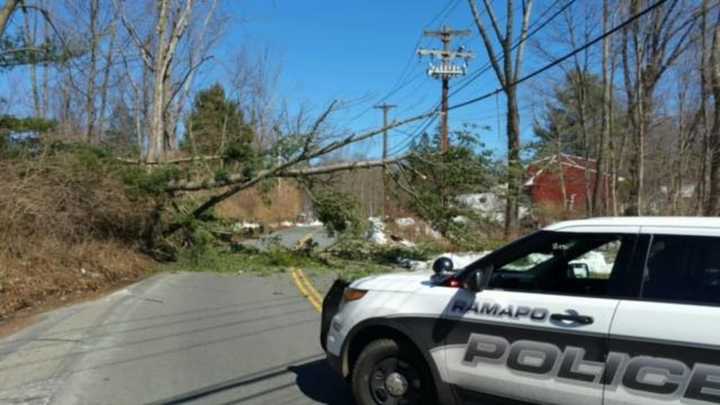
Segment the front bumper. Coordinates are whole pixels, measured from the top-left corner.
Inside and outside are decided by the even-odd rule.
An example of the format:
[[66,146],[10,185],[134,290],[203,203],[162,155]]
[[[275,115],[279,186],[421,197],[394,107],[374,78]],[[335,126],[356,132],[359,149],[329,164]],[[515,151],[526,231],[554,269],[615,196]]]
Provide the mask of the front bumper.
[[322,308],[320,342],[323,350],[327,352],[327,339],[332,322],[333,319],[339,310],[345,288],[350,284],[343,279],[338,279],[333,284],[323,300]]
[[338,375],[343,376],[343,369],[341,359],[340,357],[328,352],[327,355],[327,361],[328,363],[331,367]]

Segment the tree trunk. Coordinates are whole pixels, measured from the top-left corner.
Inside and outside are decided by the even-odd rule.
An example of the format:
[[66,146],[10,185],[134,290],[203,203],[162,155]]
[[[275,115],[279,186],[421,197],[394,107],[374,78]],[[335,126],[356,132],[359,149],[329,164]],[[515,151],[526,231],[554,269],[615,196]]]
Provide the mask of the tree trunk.
[[86,131],[85,138],[86,142],[95,142],[95,124],[96,118],[95,95],[97,68],[97,56],[99,44],[98,22],[99,12],[99,0],[90,0],[90,23],[89,31],[90,37],[89,62],[90,64],[87,81],[86,102]]
[[[610,138],[610,100],[611,82],[609,65],[610,37],[603,38],[602,67],[602,85],[603,89],[601,113],[601,129],[600,138],[598,142],[598,153],[596,169],[596,173],[593,186],[592,198],[594,207],[598,206],[600,183],[602,182],[604,191],[603,196],[603,211],[606,216],[608,213],[608,201],[609,197],[607,191],[605,163],[606,145]],[[610,26],[609,17],[609,0],[603,0],[603,31],[607,32]]]
[[0,10],[0,38],[4,36],[5,30],[9,21],[10,21],[12,15],[15,10],[20,2],[20,0],[6,0],[5,4],[4,4]]
[[[105,66],[103,74],[103,81],[100,90],[100,108],[99,115],[101,120],[105,118],[106,116],[109,82],[111,74],[111,70],[113,63],[113,57],[115,53],[114,44],[115,46],[116,32],[116,26],[114,21],[110,27],[110,38],[107,53],[105,59]],[[105,135],[105,128],[103,125],[100,129],[100,134],[101,140]]]
[[154,57],[154,83],[152,109],[151,113],[147,161],[153,163],[161,161],[164,157],[164,129],[165,86],[168,74],[166,62],[165,50],[168,42],[166,32],[169,19],[168,14],[169,5],[167,0],[160,0],[158,3],[158,18],[155,30],[157,43],[156,50]]
[[[37,66],[34,62],[29,65],[30,71],[30,79],[34,113],[36,117],[40,117],[41,115],[40,97],[39,92],[37,76]],[[27,44],[31,44],[31,46],[35,46],[35,43],[37,35],[37,19],[35,16],[33,19],[32,27],[27,13],[25,13],[24,23],[23,25],[25,40]]]
[[519,77],[524,56],[524,49],[527,38],[533,0],[523,1],[523,10],[520,39],[514,55],[513,54],[515,7],[513,0],[507,0],[505,34],[501,32],[497,19],[489,0],[484,1],[485,8],[498,41],[502,48],[503,65],[501,66],[491,38],[486,29],[475,0],[468,0],[472,15],[484,44],[492,67],[506,95],[507,101],[507,143],[508,147],[507,188],[504,234],[505,238],[509,238],[518,226],[518,211],[523,169],[520,159],[520,129],[517,90],[515,83]]
[[[626,86],[628,93],[632,95],[628,100],[629,106],[628,116],[632,124],[631,136],[632,140],[632,149],[630,155],[628,172],[630,177],[629,204],[625,215],[641,215],[642,197],[641,193],[643,178],[643,143],[644,135],[642,103],[643,96],[642,92],[644,48],[640,45],[640,21],[632,23],[632,42],[634,55],[634,73],[631,77],[627,55],[624,62],[625,66]],[[630,15],[636,15],[640,9],[640,0],[632,0],[630,7]],[[627,54],[628,41],[624,45]]]
[[704,215],[708,209],[707,198],[707,185],[710,150],[710,143],[708,127],[707,106],[708,92],[710,85],[708,67],[707,22],[708,0],[703,0],[701,18],[701,36],[699,69],[700,77],[700,104],[698,112],[702,134],[701,164],[696,184],[696,204],[695,211],[697,215]]
[[[41,111],[39,115],[41,118],[45,118],[49,115],[50,101],[49,77],[50,75],[49,68],[50,70],[49,64],[43,64],[43,97],[41,105]],[[43,19],[43,34],[45,44],[50,42],[50,28],[49,23],[47,19]],[[41,7],[46,8],[45,0],[40,1]]]
[[510,237],[517,228],[518,224],[518,218],[520,185],[522,180],[523,168],[520,159],[520,142],[519,117],[517,103],[516,87],[513,86],[507,89],[507,98],[508,118],[507,122],[508,156],[508,181],[505,217],[505,227],[504,232],[506,237]]
[[710,66],[709,73],[711,81],[714,109],[713,125],[710,134],[710,151],[711,155],[710,164],[710,188],[708,198],[708,206],[707,215],[714,216],[720,215],[720,24],[720,15],[714,27],[712,46],[710,54]]

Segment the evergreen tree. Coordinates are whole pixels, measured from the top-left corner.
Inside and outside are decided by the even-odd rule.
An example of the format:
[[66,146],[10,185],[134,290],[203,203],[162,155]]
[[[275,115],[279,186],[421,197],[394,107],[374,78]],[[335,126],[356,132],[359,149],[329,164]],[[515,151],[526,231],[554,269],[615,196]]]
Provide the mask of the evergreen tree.
[[254,137],[252,129],[244,120],[243,114],[238,102],[228,99],[225,94],[224,88],[219,84],[215,84],[209,88],[201,91],[195,96],[191,114],[186,124],[186,129],[188,133],[182,145],[185,149],[195,148],[194,153],[201,155],[212,155],[219,154],[231,160],[241,160],[251,152],[250,147]]
[[[603,91],[601,78],[594,74],[573,72],[565,78],[561,85],[554,88],[552,96],[546,105],[540,119],[534,123],[533,130],[537,140],[531,146],[535,150],[537,157],[552,155],[560,152],[585,157],[586,151],[591,158],[597,156],[598,139],[600,135],[602,126],[602,97]],[[584,111],[589,151],[584,147],[582,122],[579,115],[578,94],[581,90],[585,95]],[[621,123],[617,122],[616,127],[621,128]],[[615,101],[615,105],[620,105],[620,101]],[[621,120],[622,116],[615,119]]]
[[106,132],[104,141],[110,148],[119,153],[125,155],[138,155],[140,151],[138,143],[138,138],[137,129],[135,123],[135,118],[127,105],[123,101],[119,101],[113,106],[109,122],[109,126]]

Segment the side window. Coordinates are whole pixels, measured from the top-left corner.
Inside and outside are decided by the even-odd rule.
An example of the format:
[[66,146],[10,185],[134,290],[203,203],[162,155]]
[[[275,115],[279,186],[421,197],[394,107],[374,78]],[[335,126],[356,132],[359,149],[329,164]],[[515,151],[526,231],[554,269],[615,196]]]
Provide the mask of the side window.
[[609,286],[611,278],[617,276],[623,269],[621,257],[628,256],[624,253],[633,247],[634,236],[618,234],[585,234],[554,232],[548,232],[545,239],[518,249],[517,254],[494,264],[495,270],[487,288],[505,290],[590,296],[610,296]]
[[671,301],[678,301],[690,303],[697,303],[720,304],[720,238],[712,237],[665,235],[655,235],[649,250],[645,267],[642,294],[643,298],[648,300]]

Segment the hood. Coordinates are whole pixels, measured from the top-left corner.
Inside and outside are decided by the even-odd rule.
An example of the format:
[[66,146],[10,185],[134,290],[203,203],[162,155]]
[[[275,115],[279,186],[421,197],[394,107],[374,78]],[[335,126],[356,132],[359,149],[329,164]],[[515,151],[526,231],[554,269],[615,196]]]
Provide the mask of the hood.
[[429,283],[433,272],[409,272],[407,273],[394,273],[368,277],[360,279],[352,283],[350,287],[365,290],[386,291],[411,292],[421,287],[425,283]]

